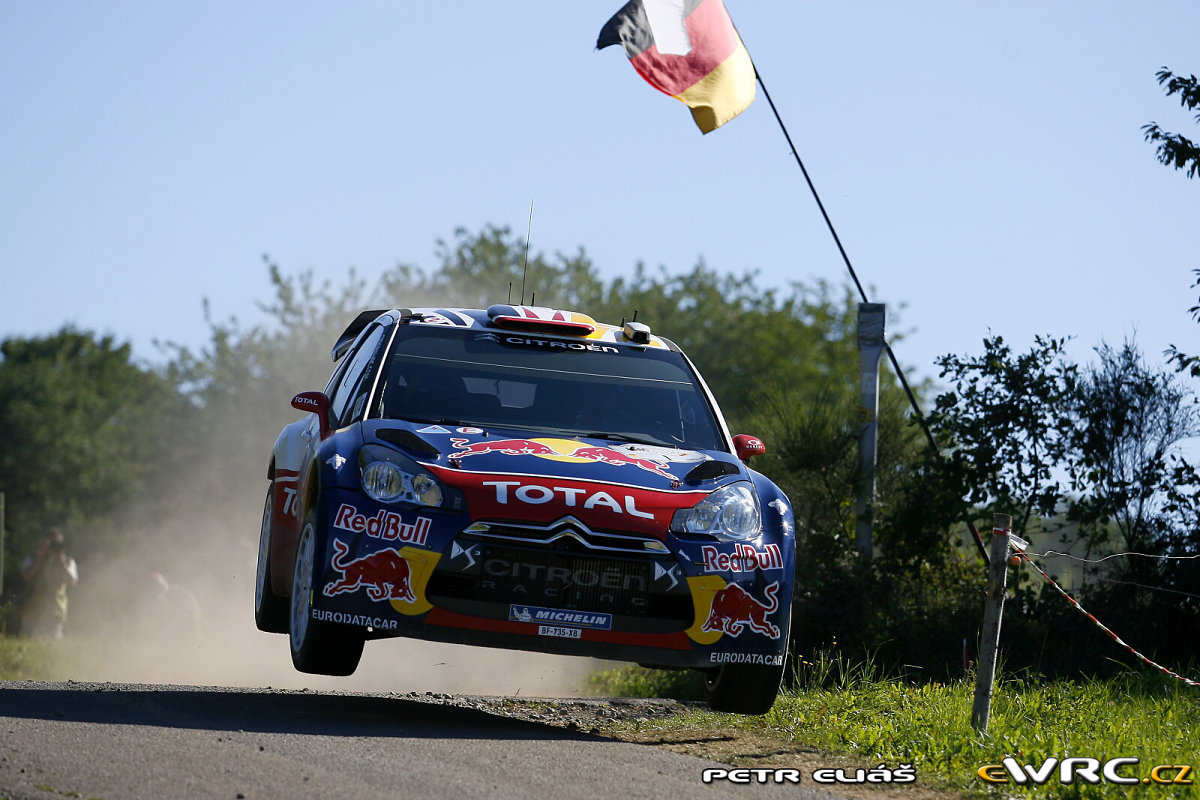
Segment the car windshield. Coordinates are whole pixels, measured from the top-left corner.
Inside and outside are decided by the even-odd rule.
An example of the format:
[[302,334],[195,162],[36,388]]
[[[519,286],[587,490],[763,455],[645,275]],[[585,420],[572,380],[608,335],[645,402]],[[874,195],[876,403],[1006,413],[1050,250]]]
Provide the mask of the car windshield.
[[389,352],[373,416],[429,423],[503,427],[694,449],[726,450],[718,422],[690,367],[678,352],[656,348],[632,348],[588,340],[562,341],[534,336],[413,325],[400,328]]

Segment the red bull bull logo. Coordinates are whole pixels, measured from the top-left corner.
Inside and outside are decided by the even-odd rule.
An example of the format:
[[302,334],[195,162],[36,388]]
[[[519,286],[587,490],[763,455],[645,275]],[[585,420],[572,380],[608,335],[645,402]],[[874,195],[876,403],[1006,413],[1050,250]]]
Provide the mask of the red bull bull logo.
[[466,439],[452,438],[451,442],[455,448],[451,458],[461,458],[488,453],[498,453],[506,455],[531,455],[562,462],[601,463],[617,466],[632,466],[674,481],[679,479],[665,469],[667,461],[660,456],[646,457],[637,455],[634,451],[594,445],[587,445],[574,440],[545,438],[533,439],[521,439],[483,440],[471,443]]
[[730,584],[714,594],[710,614],[700,630],[708,632],[719,631],[734,637],[739,636],[746,627],[756,632],[777,640],[780,635],[780,629],[766,618],[779,608],[777,595],[780,583],[776,581],[765,588],[764,595],[767,599],[766,603],[761,603],[737,584]]
[[331,597],[365,588],[368,596],[372,601],[399,600],[415,602],[417,598],[410,585],[410,568],[407,560],[396,550],[391,548],[380,550],[357,559],[345,560],[350,548],[344,542],[334,539],[333,544],[335,553],[330,566],[340,574],[340,579],[326,585],[323,590],[324,596]]
[[534,439],[522,439],[484,440],[473,443],[466,439],[456,438],[451,438],[451,442],[457,450],[452,455],[459,458],[490,453],[499,453],[507,455],[558,455],[559,453],[548,445]]

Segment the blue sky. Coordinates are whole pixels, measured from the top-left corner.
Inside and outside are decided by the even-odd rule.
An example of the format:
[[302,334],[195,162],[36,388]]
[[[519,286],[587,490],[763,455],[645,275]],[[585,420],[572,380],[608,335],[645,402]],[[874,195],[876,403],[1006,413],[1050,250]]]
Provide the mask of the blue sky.
[[[594,51],[596,33],[623,0],[503,3],[40,2],[0,0],[0,336],[48,334],[67,323],[132,341],[139,358],[158,360],[154,339],[201,345],[207,337],[201,302],[207,297],[215,317],[259,322],[255,302],[270,299],[262,256],[340,284],[350,266],[369,279],[403,261],[433,267],[435,240],[494,222],[522,233],[534,198],[533,249],[550,253],[585,248],[605,278],[630,273],[636,261],[684,272],[702,258],[719,271],[760,270],[763,285],[847,280],[842,263],[762,96],[738,120],[701,137],[684,106],[642,83],[618,49]],[[1200,4],[1193,2],[790,2],[726,0],[871,298],[899,314],[897,353],[914,378],[935,377],[937,354],[977,352],[990,330],[1023,350],[1037,333],[1075,336],[1078,359],[1103,337],[1114,343],[1133,334],[1153,361],[1168,344],[1200,351],[1200,328],[1189,319],[1191,269],[1200,266],[1200,183],[1157,163],[1139,128],[1151,120],[1196,138],[1200,128],[1154,81],[1158,67],[1200,73]],[[649,321],[668,336],[688,319]]]

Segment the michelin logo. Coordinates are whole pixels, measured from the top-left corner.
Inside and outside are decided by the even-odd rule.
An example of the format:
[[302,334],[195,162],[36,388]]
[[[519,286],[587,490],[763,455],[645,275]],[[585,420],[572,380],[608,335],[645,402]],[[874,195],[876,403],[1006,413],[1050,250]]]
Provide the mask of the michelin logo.
[[612,618],[611,614],[527,606],[526,605],[510,605],[509,621],[532,623],[548,623],[603,630],[611,630]]

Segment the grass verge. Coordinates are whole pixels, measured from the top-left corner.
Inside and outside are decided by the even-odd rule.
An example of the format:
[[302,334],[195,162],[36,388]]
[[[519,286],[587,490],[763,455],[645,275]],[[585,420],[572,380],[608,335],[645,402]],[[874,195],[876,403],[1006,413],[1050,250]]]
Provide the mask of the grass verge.
[[0,680],[32,680],[43,681],[64,680],[70,671],[69,658],[64,642],[51,639],[15,637],[0,634]]
[[[987,736],[976,735],[970,724],[974,683],[965,681],[944,685],[880,678],[869,663],[855,667],[827,655],[799,664],[794,689],[783,692],[769,713],[758,718],[719,714],[697,709],[660,721],[641,724],[664,733],[672,729],[736,731],[787,748],[809,748],[848,756],[867,764],[914,765],[921,785],[979,796],[1078,798],[1160,796],[1200,799],[1200,690],[1146,673],[1129,673],[1109,679],[1047,682],[1009,677],[998,681]],[[678,696],[671,693],[686,673],[663,673],[633,667],[611,670],[592,679],[596,691],[625,696]],[[1147,781],[1133,785],[1103,781],[1094,785],[1077,776],[1067,785],[1059,781],[1062,759],[1083,757],[1105,762],[1118,757],[1138,759],[1115,768],[1117,776]],[[1015,783],[1002,765],[1006,757],[1036,770],[1052,757],[1060,762],[1045,785]],[[992,775],[1009,778],[1005,783],[990,783],[978,775],[984,765],[1001,765]],[[1178,765],[1192,766],[1191,775],[1183,775]],[[1191,784],[1157,782],[1179,778]],[[1177,767],[1154,772],[1158,765]]]

